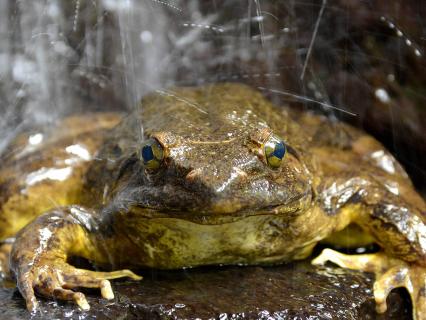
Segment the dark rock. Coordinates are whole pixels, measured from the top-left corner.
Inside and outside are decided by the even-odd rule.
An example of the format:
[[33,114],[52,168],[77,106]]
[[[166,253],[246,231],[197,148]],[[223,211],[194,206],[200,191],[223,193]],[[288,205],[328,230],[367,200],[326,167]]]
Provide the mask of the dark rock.
[[[305,262],[273,267],[215,267],[173,271],[148,271],[142,272],[145,278],[141,282],[123,281],[115,281],[113,286],[117,296],[113,302],[100,299],[97,291],[85,291],[92,309],[88,312],[80,311],[74,304],[51,301],[40,300],[41,312],[32,319],[197,319],[372,319],[411,319],[411,308],[404,291],[393,292],[388,299],[388,312],[383,315],[376,314],[372,291],[373,277],[367,274],[335,267],[315,267]],[[17,290],[13,288],[0,289],[0,319],[30,319],[30,315],[26,312],[24,302]]]

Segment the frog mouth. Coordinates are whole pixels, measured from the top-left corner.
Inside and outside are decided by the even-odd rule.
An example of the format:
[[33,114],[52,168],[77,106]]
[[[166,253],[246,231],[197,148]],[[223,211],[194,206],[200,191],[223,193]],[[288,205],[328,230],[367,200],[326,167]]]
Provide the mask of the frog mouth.
[[127,212],[149,219],[162,218],[167,218],[190,221],[195,223],[213,225],[231,222],[255,216],[263,216],[267,215],[272,216],[284,216],[289,219],[298,215],[303,212],[308,208],[311,201],[311,196],[307,196],[305,193],[283,204],[270,205],[257,208],[245,208],[228,212],[215,210],[207,211],[203,211],[191,210],[191,211],[167,209],[161,209],[138,205],[131,206]]

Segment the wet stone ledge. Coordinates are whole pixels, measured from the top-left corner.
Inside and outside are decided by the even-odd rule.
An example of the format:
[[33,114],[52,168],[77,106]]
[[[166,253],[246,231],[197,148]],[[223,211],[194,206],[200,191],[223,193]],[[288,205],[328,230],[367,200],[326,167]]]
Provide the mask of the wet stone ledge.
[[0,319],[159,319],[301,319],[411,319],[410,303],[404,291],[394,291],[388,299],[388,312],[382,315],[376,314],[372,292],[373,276],[332,266],[328,267],[315,267],[305,262],[273,267],[216,267],[174,271],[151,271],[139,272],[145,277],[141,282],[125,281],[114,281],[113,285],[116,295],[115,300],[107,301],[99,298],[96,290],[85,291],[92,309],[87,312],[80,311],[72,304],[52,301],[40,300],[41,312],[32,318],[25,309],[24,302],[15,288],[0,288]]

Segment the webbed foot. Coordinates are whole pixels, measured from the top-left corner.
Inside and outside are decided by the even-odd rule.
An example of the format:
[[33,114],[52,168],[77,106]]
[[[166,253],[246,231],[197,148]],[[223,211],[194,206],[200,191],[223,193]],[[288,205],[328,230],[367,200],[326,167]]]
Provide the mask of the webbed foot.
[[113,299],[114,296],[109,279],[128,277],[135,280],[143,279],[129,270],[121,270],[110,272],[99,272],[76,268],[65,262],[61,258],[51,259],[42,259],[37,260],[27,271],[17,274],[17,284],[26,302],[28,311],[35,312],[38,307],[37,300],[35,296],[35,292],[40,295],[48,298],[52,298],[60,300],[74,301],[82,310],[89,310],[90,307],[84,294],[80,292],[71,290],[72,289],[81,287],[90,288],[100,288],[102,297],[106,299]]
[[328,261],[336,264],[341,267],[368,272],[374,272],[376,277],[374,285],[374,296],[376,303],[376,309],[378,313],[384,313],[387,309],[386,299],[388,295],[394,288],[405,287],[409,293],[411,297],[413,308],[413,320],[426,320],[426,267],[408,263],[399,259],[390,257],[382,253],[351,255],[343,254],[330,249],[324,249],[320,255],[311,261],[313,265],[323,265]]

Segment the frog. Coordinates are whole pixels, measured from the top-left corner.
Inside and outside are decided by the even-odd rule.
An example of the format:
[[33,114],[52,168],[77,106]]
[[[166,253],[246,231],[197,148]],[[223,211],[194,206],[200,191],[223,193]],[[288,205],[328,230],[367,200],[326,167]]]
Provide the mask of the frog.
[[[345,254],[328,247],[311,261],[316,265],[334,263],[341,267],[375,273],[374,294],[377,312],[384,313],[387,307],[386,298],[393,288],[405,287],[411,296],[414,320],[426,320],[426,207],[403,168],[381,143],[361,130],[326,116],[274,104],[257,89],[238,83],[217,83],[194,87],[176,87],[151,93],[144,96],[135,110],[128,115],[104,112],[71,116],[49,129],[21,134],[3,153],[0,174],[0,239],[10,247],[10,268],[29,311],[36,312],[39,307],[37,296],[73,302],[85,311],[91,307],[79,288],[97,288],[104,299],[114,299],[110,280],[125,277],[138,281],[143,278],[132,271],[142,268],[174,269],[213,265],[273,265],[309,258],[318,243],[327,242],[349,247],[375,242],[380,248],[376,253]],[[69,260],[73,257],[83,257],[99,267],[93,270],[76,267]]]

